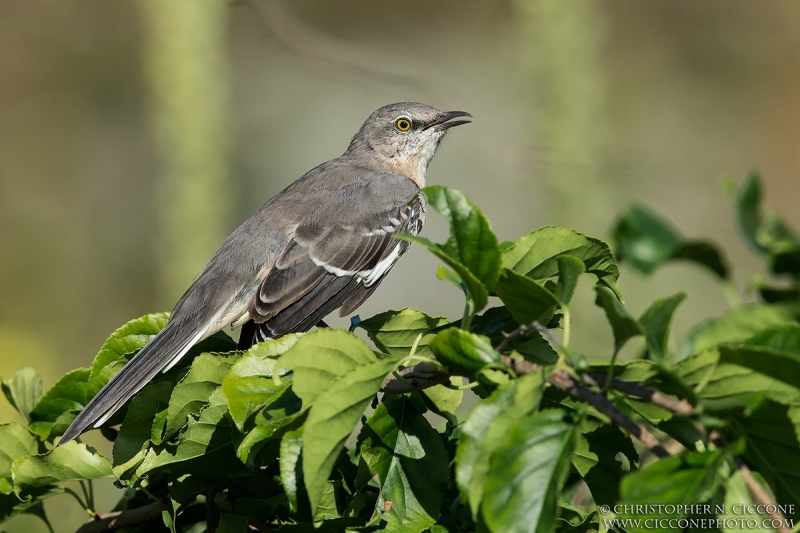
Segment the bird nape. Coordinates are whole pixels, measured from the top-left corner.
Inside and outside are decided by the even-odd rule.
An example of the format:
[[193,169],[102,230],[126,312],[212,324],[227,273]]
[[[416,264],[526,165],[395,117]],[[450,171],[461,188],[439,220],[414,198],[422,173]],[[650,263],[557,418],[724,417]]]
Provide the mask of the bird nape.
[[453,119],[472,116],[464,111],[443,112],[425,104],[408,102],[384,106],[371,114],[352,139],[344,155],[317,166],[272,198],[229,236],[176,305],[165,328],[90,400],[65,432],[58,444],[66,443],[91,426],[100,427],[156,375],[171,368],[196,343],[227,326],[243,328],[239,347],[245,348],[257,342],[311,329],[337,307],[342,317],[356,310],[374,291],[411,243],[394,238],[394,233],[419,234],[425,221],[426,199],[423,193],[427,168],[447,130],[470,121]]

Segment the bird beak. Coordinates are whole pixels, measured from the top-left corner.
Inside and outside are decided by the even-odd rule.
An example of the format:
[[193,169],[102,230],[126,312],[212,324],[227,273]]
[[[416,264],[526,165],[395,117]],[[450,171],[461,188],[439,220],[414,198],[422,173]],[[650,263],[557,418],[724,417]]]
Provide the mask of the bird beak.
[[450,122],[451,119],[458,117],[473,117],[470,113],[462,111],[446,111],[448,112],[443,112],[434,120],[426,125],[424,129],[428,129],[435,126],[438,126],[437,131],[445,131],[450,128],[460,125],[466,124],[472,122],[469,120],[458,120]]

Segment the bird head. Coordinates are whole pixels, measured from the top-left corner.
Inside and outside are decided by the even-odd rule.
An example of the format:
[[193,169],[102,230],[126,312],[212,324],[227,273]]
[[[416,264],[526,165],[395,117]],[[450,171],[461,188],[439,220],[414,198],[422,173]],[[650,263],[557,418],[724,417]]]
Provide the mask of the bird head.
[[420,187],[424,186],[425,172],[442,139],[450,128],[471,122],[467,120],[452,120],[459,117],[472,117],[469,113],[462,111],[441,111],[425,104],[410,102],[404,102],[384,106],[371,114],[353,138],[346,153],[366,159],[378,166],[380,170],[403,174],[417,182]]

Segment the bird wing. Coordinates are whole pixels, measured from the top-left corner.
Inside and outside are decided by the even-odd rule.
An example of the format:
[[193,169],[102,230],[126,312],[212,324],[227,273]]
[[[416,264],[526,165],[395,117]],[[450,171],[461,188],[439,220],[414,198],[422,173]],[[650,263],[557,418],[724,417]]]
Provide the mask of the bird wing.
[[397,233],[418,234],[424,222],[426,200],[421,192],[406,204],[380,210],[356,225],[299,225],[248,305],[249,314],[257,324],[263,324],[262,331],[266,336],[275,337],[291,332],[308,330],[326,315],[344,304],[343,313],[351,313],[370,295],[411,243],[394,238]]

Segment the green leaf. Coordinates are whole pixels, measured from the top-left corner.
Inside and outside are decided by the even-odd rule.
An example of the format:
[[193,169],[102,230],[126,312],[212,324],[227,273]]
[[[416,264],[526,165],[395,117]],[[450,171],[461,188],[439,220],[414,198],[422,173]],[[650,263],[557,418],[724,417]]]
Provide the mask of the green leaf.
[[523,275],[536,279],[547,278],[558,274],[558,256],[571,255],[583,261],[587,272],[596,276],[600,282],[611,289],[620,297],[616,281],[619,276],[619,271],[613,256],[607,244],[600,240],[589,237],[570,229],[547,226],[521,237],[502,252],[502,266]]
[[530,417],[524,418],[511,427],[503,443],[495,449],[485,485],[484,496],[481,508],[485,522],[491,531],[509,533],[523,532],[550,533],[555,529],[557,507],[560,494],[570,468],[570,458],[574,450],[577,431],[577,426],[567,419],[566,412],[556,409],[540,412]]
[[456,453],[456,481],[462,500],[469,503],[474,517],[477,515],[484,493],[484,486],[492,455],[497,447],[506,441],[509,428],[536,409],[541,399],[545,383],[544,372],[540,371],[522,376],[499,388],[486,400],[476,405],[461,428],[460,437]]
[[412,346],[417,342],[416,355],[430,355],[429,343],[437,333],[430,331],[449,323],[448,318],[437,316],[430,316],[420,311],[408,308],[381,313],[358,323],[355,328],[363,328],[367,333],[369,337],[381,351],[396,356],[404,356],[408,355]]
[[19,496],[34,487],[42,487],[57,482],[77,480],[88,480],[113,476],[109,460],[97,453],[95,449],[75,441],[71,441],[44,454],[27,456],[17,459],[12,466],[15,493]]
[[[737,514],[735,522],[731,521],[722,521],[720,529],[722,533],[742,533],[748,531],[743,527],[736,527],[745,524],[750,520],[755,520],[757,524],[762,522],[764,517],[755,513],[747,513],[748,509],[757,509],[754,507],[748,507],[756,503],[753,499],[752,493],[747,486],[744,475],[741,471],[737,470],[727,479],[725,484],[724,509],[728,511],[735,509],[739,509],[741,514]],[[727,527],[728,524],[734,527]],[[738,522],[741,520],[745,522]]]
[[596,419],[590,418],[581,423],[572,460],[572,464],[587,484],[596,504],[612,505],[617,502],[619,495],[619,483],[625,473],[638,467],[639,457],[629,436],[622,432],[618,427],[605,424]]
[[466,375],[471,375],[489,365],[500,363],[500,356],[493,348],[488,338],[465,331],[458,328],[452,327],[440,332],[430,343],[430,347],[438,360],[452,371]]
[[241,358],[235,362],[222,382],[222,389],[227,399],[229,411],[239,431],[244,431],[244,426],[247,420],[257,412],[279,397],[293,383],[290,375],[281,377],[279,384],[273,379],[273,375],[278,356],[284,353],[295,344],[300,337],[300,334],[290,334],[277,339],[272,339],[256,344],[243,354]]
[[[426,389],[421,392],[432,405],[432,410],[438,414],[448,417],[454,424],[458,422],[454,417],[463,399],[463,390],[450,388],[444,385],[437,385]],[[451,385],[460,385],[462,380],[461,378],[453,376],[451,379]]]
[[790,353],[800,356],[800,325],[796,324],[787,324],[789,325],[779,326],[765,330],[745,341],[748,346],[760,346],[774,350]]
[[304,427],[303,473],[312,513],[316,510],[329,475],[344,442],[353,429],[372,398],[379,390],[384,380],[400,364],[400,358],[379,359],[361,339],[346,331],[322,329],[305,335],[279,359],[279,367],[294,371],[293,390],[310,411]]
[[[15,422],[0,425],[0,478],[7,478],[11,476],[14,461],[23,457],[37,454],[39,450],[39,445],[35,436],[22,424]],[[0,492],[9,492],[1,490]]]
[[448,477],[447,455],[439,435],[408,397],[386,400],[380,404],[363,428],[359,436],[359,447],[362,457],[372,474],[378,477],[381,491],[376,504],[376,511],[387,524],[382,531],[401,533],[419,533],[433,525],[439,514]]
[[427,197],[429,205],[448,220],[450,227],[450,238],[440,247],[445,253],[466,267],[483,285],[487,290],[491,291],[499,276],[501,258],[497,239],[492,231],[490,222],[478,208],[464,195],[459,191],[441,186],[429,186],[423,190]]
[[694,353],[698,353],[708,348],[724,343],[743,341],[764,330],[777,326],[787,325],[796,323],[790,311],[781,306],[761,304],[737,307],[720,318],[709,319],[700,323],[690,330],[681,350],[679,359],[683,359]]
[[2,380],[2,388],[6,397],[11,404],[26,420],[30,420],[30,414],[39,400],[42,394],[42,378],[34,368],[28,367],[21,369],[14,374],[10,380]]
[[121,479],[127,479],[144,460],[153,432],[154,419],[162,412],[166,415],[171,394],[175,384],[169,381],[149,385],[133,398],[129,407],[114,444],[113,451],[114,475]]
[[281,440],[280,449],[280,459],[279,464],[282,483],[290,505],[291,509],[296,512],[298,505],[298,491],[302,483],[302,474],[301,461],[303,442],[303,427],[296,430],[286,432]]
[[[642,469],[628,475],[622,480],[620,505],[645,505],[657,503],[663,505],[693,505],[700,504],[708,500],[720,484],[719,467],[727,454],[717,450],[706,452],[691,452],[661,459],[648,465]],[[641,519],[642,523],[638,527],[632,521],[625,530],[632,533],[650,531],[679,531],[655,527],[645,528],[647,516],[662,516],[660,515],[637,514],[624,517]],[[669,517],[676,519],[683,518],[686,514],[684,507],[680,507]]]
[[202,408],[208,405],[210,395],[219,388],[232,365],[235,357],[222,354],[204,353],[194,359],[189,371],[176,385],[171,396],[168,409],[166,427],[163,438],[168,439],[188,422],[199,414]]
[[548,323],[559,302],[554,294],[532,279],[508,269],[504,268],[495,289],[498,296],[503,301],[515,320],[521,324],[529,324],[535,321]]
[[675,311],[678,306],[687,296],[685,292],[681,292],[669,297],[659,299],[652,303],[639,319],[639,323],[644,332],[647,341],[648,349],[653,359],[661,364],[668,360],[668,338],[670,325]]
[[417,244],[430,251],[454,270],[462,280],[469,296],[467,300],[471,300],[475,312],[482,310],[488,302],[488,291],[486,287],[469,269],[469,268],[448,254],[441,246],[425,238],[401,234],[396,234],[396,238]]
[[569,305],[576,289],[579,277],[587,270],[582,260],[572,255],[565,254],[558,257],[558,283],[555,295],[559,301],[564,305]]
[[246,533],[249,529],[249,516],[242,516],[227,512],[222,512],[219,525],[214,533]]
[[598,286],[596,289],[597,297],[595,303],[603,309],[612,328],[614,336],[614,350],[616,354],[629,339],[635,336],[644,334],[642,328],[636,320],[632,318],[613,293],[606,289]]
[[88,401],[87,390],[90,370],[86,368],[80,368],[64,374],[38,402],[30,415],[32,421],[40,421],[55,422],[59,416],[68,411],[82,409]]
[[91,398],[125,365],[133,354],[150,342],[154,336],[164,328],[169,318],[169,313],[161,313],[149,314],[130,321],[125,324],[112,333],[104,343],[95,358],[90,368],[88,395]]
[[758,231],[761,224],[760,203],[761,199],[761,188],[759,175],[755,173],[750,173],[745,182],[739,190],[736,199],[736,208],[738,227],[741,235],[746,245],[755,253],[761,254],[766,251],[758,241],[757,236]]
[[707,409],[713,412],[750,404],[753,397],[765,397],[785,404],[800,401],[800,356],[756,346],[732,345],[709,350],[683,360],[674,367],[674,373],[689,386],[694,387],[696,393],[703,401]]
[[644,275],[649,275],[656,269],[671,260],[681,259],[694,262],[708,269],[722,280],[728,278],[728,269],[724,259],[716,247],[706,241],[685,241],[670,224],[642,206],[632,206],[617,223],[613,231],[614,240],[617,246],[617,255],[621,261],[628,262],[635,271]]

